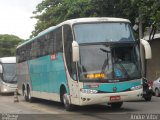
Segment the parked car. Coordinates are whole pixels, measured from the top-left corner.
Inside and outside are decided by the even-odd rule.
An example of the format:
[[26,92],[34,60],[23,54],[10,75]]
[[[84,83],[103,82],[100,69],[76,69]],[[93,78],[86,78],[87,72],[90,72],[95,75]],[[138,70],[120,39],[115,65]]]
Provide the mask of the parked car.
[[153,82],[151,80],[147,80],[145,77],[143,80],[143,98],[147,101],[151,101],[153,93],[152,86],[153,86]]
[[153,88],[152,88],[155,95],[155,96],[159,97],[160,95],[160,76],[158,79],[153,82]]

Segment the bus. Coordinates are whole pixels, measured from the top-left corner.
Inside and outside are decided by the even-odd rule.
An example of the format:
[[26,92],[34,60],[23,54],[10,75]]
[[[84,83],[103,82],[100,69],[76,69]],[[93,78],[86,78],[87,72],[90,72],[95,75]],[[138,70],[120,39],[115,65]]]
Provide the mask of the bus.
[[14,93],[16,91],[17,87],[16,71],[16,57],[4,57],[0,58],[0,93]]
[[57,101],[63,103],[66,110],[72,110],[75,105],[78,106],[90,105],[107,103],[109,105],[114,108],[120,108],[125,100],[126,101],[141,100],[143,92],[143,83],[140,52],[139,46],[143,44],[145,52],[145,58],[147,59],[151,58],[151,48],[147,41],[135,39],[132,29],[130,21],[126,19],[118,18],[100,17],[95,18],[78,18],[65,21],[55,26],[51,27],[40,33],[35,37],[25,42],[18,46],[16,51],[17,63],[17,69],[18,91],[23,95],[25,100],[31,102],[35,98]]

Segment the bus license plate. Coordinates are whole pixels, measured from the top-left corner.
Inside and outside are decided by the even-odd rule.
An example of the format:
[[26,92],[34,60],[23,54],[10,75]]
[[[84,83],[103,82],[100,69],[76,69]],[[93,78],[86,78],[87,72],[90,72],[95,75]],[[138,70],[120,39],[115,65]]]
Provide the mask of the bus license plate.
[[121,97],[119,96],[110,96],[110,101],[117,101],[121,99]]

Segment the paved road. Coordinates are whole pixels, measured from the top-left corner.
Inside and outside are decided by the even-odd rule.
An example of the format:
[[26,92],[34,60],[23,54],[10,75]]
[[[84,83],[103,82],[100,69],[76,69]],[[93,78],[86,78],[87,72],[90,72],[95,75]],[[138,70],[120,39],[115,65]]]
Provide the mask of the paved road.
[[[146,115],[154,115],[149,117],[154,120],[160,120],[160,98],[154,97],[153,98],[151,102],[140,101],[138,102],[125,102],[122,107],[121,109],[117,110],[113,109],[108,106],[104,105],[96,105],[92,106],[78,107],[76,111],[70,112],[65,111],[63,107],[60,103],[42,100],[38,100],[34,103],[31,103],[25,102],[22,96],[19,96],[19,101],[18,103],[14,103],[14,96],[10,95],[4,96],[0,96],[0,114],[1,112],[0,120],[11,120],[11,118],[15,120],[33,120],[44,120],[42,119],[49,120],[75,120],[79,119],[84,120],[118,120],[116,119],[123,120],[137,120],[134,115],[138,115],[141,114],[142,119],[147,119]],[[156,114],[159,114],[156,119]],[[138,118],[138,120],[141,120],[141,118]],[[18,117],[17,119],[15,118]]]

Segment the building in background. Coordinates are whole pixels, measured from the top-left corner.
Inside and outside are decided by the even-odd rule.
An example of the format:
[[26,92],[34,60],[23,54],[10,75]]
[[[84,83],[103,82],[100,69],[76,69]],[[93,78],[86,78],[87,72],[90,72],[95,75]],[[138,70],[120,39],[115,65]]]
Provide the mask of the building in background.
[[146,61],[146,73],[147,71],[146,76],[148,80],[150,80],[154,81],[155,80],[159,77],[160,77],[160,32],[155,34],[153,39],[151,40],[149,40],[149,35],[145,34],[144,39],[148,41],[149,41],[150,45],[151,45],[152,53],[152,59]]

